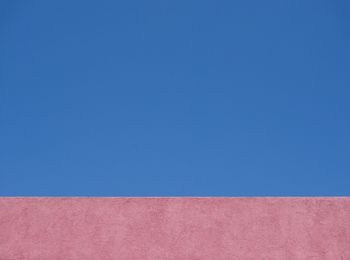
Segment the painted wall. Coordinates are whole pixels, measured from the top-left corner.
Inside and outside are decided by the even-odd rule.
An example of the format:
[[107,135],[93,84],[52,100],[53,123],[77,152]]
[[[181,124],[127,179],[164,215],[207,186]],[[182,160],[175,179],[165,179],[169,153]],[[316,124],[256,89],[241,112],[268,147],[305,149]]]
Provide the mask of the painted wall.
[[350,260],[350,198],[30,198],[26,198],[0,198],[0,259],[22,259],[30,260],[53,259],[77,260],[116,259],[245,259],[257,260],[306,259]]

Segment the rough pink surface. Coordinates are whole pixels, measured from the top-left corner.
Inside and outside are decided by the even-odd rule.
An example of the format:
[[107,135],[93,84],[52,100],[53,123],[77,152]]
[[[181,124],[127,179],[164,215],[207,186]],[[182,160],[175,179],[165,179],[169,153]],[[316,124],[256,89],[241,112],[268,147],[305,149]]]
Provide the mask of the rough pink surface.
[[350,260],[350,198],[0,198],[0,259],[52,260],[145,259],[247,259],[255,260],[308,259]]

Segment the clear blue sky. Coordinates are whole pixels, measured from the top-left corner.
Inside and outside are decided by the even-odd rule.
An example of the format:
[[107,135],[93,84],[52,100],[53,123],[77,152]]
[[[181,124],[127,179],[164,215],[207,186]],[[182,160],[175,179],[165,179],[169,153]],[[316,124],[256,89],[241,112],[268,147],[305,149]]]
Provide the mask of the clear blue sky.
[[348,1],[197,1],[85,1],[35,1],[5,0],[0,2],[0,195],[34,195],[155,196],[178,195],[205,196],[350,195],[350,5]]

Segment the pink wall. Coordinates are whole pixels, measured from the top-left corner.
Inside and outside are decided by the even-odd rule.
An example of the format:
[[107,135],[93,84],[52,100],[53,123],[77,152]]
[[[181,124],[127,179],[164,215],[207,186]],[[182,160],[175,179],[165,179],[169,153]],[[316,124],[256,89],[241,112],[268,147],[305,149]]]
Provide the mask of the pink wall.
[[283,259],[350,260],[350,197],[346,198],[0,198],[0,260],[15,260],[49,260],[148,259],[224,259],[279,260]]

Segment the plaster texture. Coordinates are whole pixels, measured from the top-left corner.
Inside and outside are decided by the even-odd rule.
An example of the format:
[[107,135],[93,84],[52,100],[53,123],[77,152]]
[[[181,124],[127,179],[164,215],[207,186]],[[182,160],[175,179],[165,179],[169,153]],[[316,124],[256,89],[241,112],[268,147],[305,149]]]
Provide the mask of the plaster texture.
[[328,198],[167,198],[48,198],[34,198],[26,197],[9,198],[1,197],[0,202],[0,260],[78,260],[143,259],[147,260],[168,259],[191,259],[274,260],[350,260],[350,197]]

